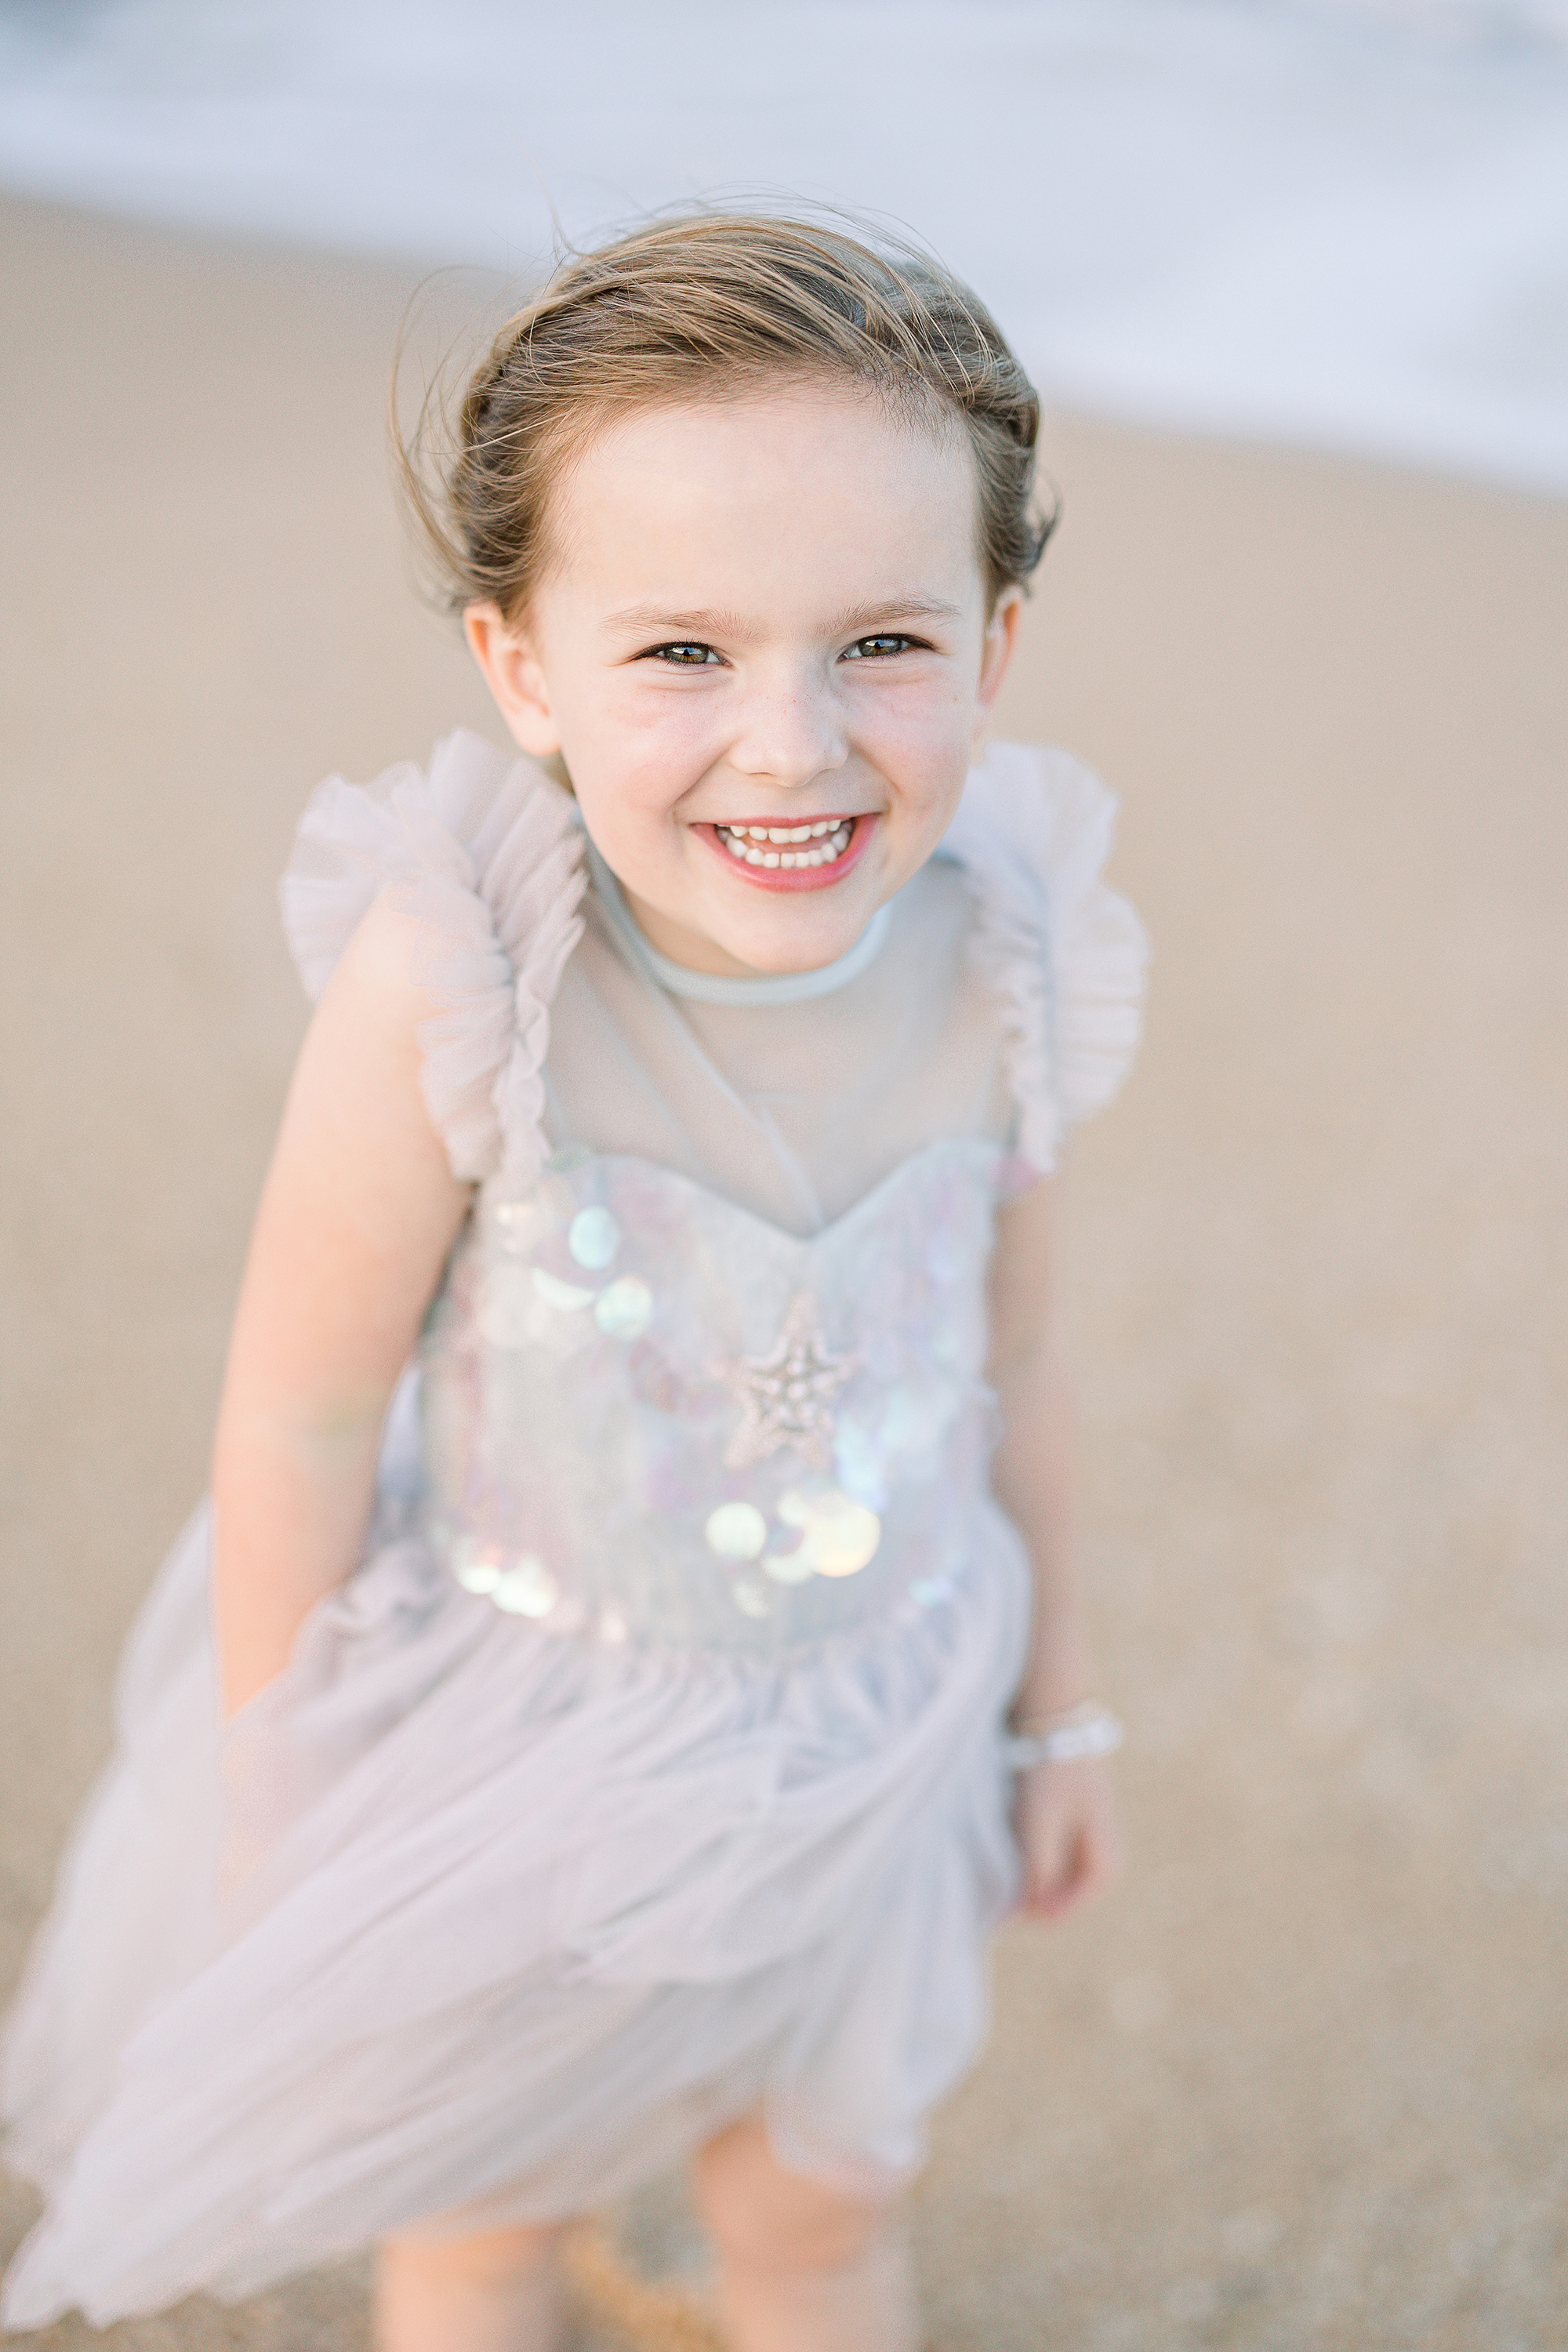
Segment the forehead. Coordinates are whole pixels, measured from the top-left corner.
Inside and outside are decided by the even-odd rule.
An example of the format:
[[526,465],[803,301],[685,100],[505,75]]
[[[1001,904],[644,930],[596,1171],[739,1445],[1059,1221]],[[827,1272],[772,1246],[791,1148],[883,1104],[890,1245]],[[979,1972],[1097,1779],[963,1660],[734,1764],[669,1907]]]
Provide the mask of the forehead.
[[710,599],[721,583],[730,600],[747,589],[774,597],[789,584],[805,593],[831,580],[838,592],[868,584],[889,593],[901,586],[952,594],[978,583],[976,481],[969,442],[961,424],[939,412],[904,414],[872,394],[807,383],[736,398],[663,404],[619,417],[593,435],[558,484],[552,515],[556,575],[583,588],[600,582],[608,593],[700,584]]

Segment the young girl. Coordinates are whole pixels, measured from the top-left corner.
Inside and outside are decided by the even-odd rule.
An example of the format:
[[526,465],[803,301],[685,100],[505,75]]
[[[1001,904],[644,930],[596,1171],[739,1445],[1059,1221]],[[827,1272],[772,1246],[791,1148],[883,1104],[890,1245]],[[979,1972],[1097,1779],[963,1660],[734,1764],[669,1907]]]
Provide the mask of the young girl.
[[212,1506],[176,1549],[132,1641],[121,1686],[119,1756],[82,1825],[9,2032],[11,2156],[49,2199],[5,2288],[9,2326],[153,2311],[199,2287],[230,2297],[374,2240],[384,2352],[539,2352],[558,2341],[557,2244],[569,2221],[689,2153],[737,2352],[909,2352],[917,2336],[895,2217],[931,2110],[980,2045],[986,1935],[1014,1900],[1059,1916],[1110,1867],[1110,1809],[1071,1561],[1049,1183],[1066,1125],[1112,1093],[1133,1045],[1142,950],[1135,918],[1100,881],[1111,803],[1067,756],[981,744],[1042,536],[1030,513],[1037,398],[984,310],[941,269],[815,226],[710,215],[660,224],[574,261],[502,332],[468,390],[441,495],[415,489],[519,759],[462,733],[365,790],[329,782],[305,815],[284,913],[316,1012],[260,1207],[219,1414]]

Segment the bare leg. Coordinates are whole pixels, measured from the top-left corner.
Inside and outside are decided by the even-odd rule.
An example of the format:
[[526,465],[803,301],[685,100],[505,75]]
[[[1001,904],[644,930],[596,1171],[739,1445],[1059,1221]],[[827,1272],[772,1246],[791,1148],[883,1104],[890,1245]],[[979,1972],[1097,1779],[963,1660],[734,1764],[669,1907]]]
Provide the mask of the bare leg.
[[749,2118],[711,2141],[698,2161],[699,2206],[721,2257],[720,2308],[738,2352],[916,2352],[919,2332],[911,2284],[895,2216],[887,2207],[854,2201],[779,2167],[760,2121]]
[[379,2352],[559,2352],[563,2322],[559,2228],[521,2228],[447,2242],[390,2240],[379,2250],[376,2283],[376,2343]]

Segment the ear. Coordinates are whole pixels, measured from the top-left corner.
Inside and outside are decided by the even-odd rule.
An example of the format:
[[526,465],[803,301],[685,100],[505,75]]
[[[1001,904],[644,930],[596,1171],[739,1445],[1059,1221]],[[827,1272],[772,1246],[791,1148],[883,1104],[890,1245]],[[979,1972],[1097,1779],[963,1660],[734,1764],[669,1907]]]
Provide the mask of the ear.
[[547,681],[527,631],[509,625],[496,604],[487,602],[469,604],[463,614],[468,643],[513,737],[522,750],[539,759],[560,751],[561,737],[553,717]]
[[974,734],[977,746],[1006,675],[1016,641],[1023,603],[1023,591],[1016,583],[1006,587],[996,600],[983,640],[980,674],[976,692],[976,718]]

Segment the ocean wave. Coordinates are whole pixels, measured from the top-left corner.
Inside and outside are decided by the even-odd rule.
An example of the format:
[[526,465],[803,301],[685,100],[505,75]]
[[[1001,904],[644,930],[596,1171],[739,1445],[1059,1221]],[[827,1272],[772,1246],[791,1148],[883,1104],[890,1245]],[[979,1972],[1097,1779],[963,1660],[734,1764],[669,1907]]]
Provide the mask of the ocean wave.
[[249,236],[537,272],[553,244],[669,203],[742,194],[865,207],[915,229],[978,284],[1058,404],[1155,424],[1360,451],[1568,493],[1568,0],[805,0],[749,8],[727,0],[602,0],[591,17],[513,0],[13,0],[0,22],[0,183],[22,192]]

